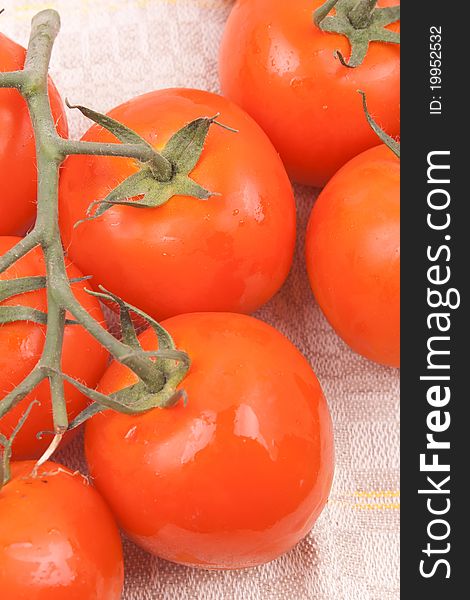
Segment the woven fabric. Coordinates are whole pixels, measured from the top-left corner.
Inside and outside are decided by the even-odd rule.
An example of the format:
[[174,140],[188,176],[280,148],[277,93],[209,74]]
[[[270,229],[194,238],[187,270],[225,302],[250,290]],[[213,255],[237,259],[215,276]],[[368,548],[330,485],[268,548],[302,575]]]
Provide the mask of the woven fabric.
[[[303,257],[304,234],[307,219],[315,198],[315,190],[296,187],[299,221],[298,247],[292,272],[283,290],[257,315],[281,330],[310,360],[322,384],[334,421],[337,459],[334,485],[329,503],[310,535],[288,554],[265,566],[240,572],[209,572],[186,568],[153,558],[125,540],[126,572],[125,600],[396,600],[399,596],[399,379],[397,371],[377,366],[353,354],[333,332],[315,304],[309,288]],[[157,88],[183,86],[218,91],[217,54],[224,23],[232,6],[229,0],[47,0],[2,0],[6,11],[0,18],[0,30],[23,44],[27,43],[30,19],[40,8],[53,7],[61,13],[63,27],[53,54],[52,75],[63,96],[71,101],[105,111],[131,97]],[[66,464],[84,469],[81,438],[57,457]],[[79,135],[88,127],[82,116],[70,113],[71,135]]]

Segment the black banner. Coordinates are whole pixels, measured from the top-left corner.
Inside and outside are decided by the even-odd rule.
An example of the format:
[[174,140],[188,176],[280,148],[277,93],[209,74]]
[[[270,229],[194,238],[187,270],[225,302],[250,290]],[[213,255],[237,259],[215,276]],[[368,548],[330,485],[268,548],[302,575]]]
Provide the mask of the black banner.
[[465,145],[469,135],[467,90],[469,69],[464,66],[467,59],[466,44],[470,34],[464,31],[464,19],[458,12],[462,3],[452,5],[438,0],[402,3],[402,117],[401,158],[402,180],[401,208],[402,214],[402,303],[402,342],[401,373],[402,429],[401,592],[402,598],[451,599],[464,597],[468,571],[468,475],[467,460],[470,454],[469,408],[470,400],[466,377],[470,373],[468,280],[470,275],[469,226],[470,191],[466,179],[470,169],[465,163],[470,154]]

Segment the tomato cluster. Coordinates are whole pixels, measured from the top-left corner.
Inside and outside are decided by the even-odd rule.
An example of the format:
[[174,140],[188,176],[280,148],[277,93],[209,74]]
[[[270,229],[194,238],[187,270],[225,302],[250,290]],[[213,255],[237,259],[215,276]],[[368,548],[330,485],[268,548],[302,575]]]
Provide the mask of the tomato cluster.
[[[106,289],[160,322],[178,348],[190,357],[191,367],[178,388],[186,400],[131,415],[108,409],[87,421],[84,451],[96,491],[83,477],[51,462],[33,467],[50,443],[47,432],[53,429],[53,408],[47,379],[0,419],[0,440],[14,433],[12,475],[0,491],[0,588],[6,600],[24,597],[111,600],[120,598],[123,578],[122,552],[115,520],[130,538],[149,552],[171,561],[206,568],[243,568],[267,562],[287,551],[308,533],[326,503],[333,478],[333,436],[330,415],[321,387],[309,363],[279,331],[248,315],[267,302],[282,287],[291,267],[296,235],[295,201],[288,175],[301,182],[324,187],[313,208],[307,232],[306,259],[309,277],[317,302],[338,334],[357,352],[379,363],[399,366],[399,161],[369,127],[357,89],[364,89],[376,120],[393,136],[399,133],[398,93],[399,53],[395,44],[372,43],[360,66],[349,68],[335,51],[348,55],[348,40],[340,34],[323,31],[312,21],[312,12],[324,3],[319,0],[238,0],[227,23],[220,52],[220,79],[224,97],[200,90],[168,89],[139,96],[96,119],[82,141],[110,144],[121,134],[138,136],[171,167],[164,175],[155,164],[119,156],[77,155],[67,157],[60,174],[59,221],[73,295],[95,320],[105,325],[100,303],[84,288]],[[34,221],[36,177],[34,137],[25,102],[17,90],[0,90],[0,256],[10,250]],[[108,354],[89,331],[66,314],[62,355],[62,373],[110,398],[140,382],[138,375],[116,360],[107,366]],[[0,323],[0,403],[42,359],[47,324],[29,319]],[[42,252],[37,247],[0,274],[0,283],[47,275]],[[47,313],[50,286],[0,299],[0,306]],[[23,68],[24,50],[0,34],[0,73]],[[66,381],[64,391],[70,421],[89,405],[81,391]],[[61,101],[51,81],[49,92],[52,113],[60,136],[68,135]],[[137,339],[143,351],[157,351],[161,342],[151,327]],[[15,427],[33,398],[37,400],[19,433]],[[397,4],[383,0],[378,9]],[[196,128],[208,127],[200,139]]]

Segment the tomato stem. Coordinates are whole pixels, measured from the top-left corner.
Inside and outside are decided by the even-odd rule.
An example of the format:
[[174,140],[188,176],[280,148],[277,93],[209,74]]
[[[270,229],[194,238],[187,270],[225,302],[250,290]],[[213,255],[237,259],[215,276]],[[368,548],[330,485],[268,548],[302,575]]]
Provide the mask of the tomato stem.
[[1,454],[0,467],[0,491],[5,484],[11,479],[10,464],[12,453],[12,447],[15,438],[25,423],[34,405],[40,404],[38,400],[33,400],[29,405],[24,413],[19,420],[9,438],[6,438],[4,435],[0,434],[0,446],[4,447]]
[[16,71],[14,72],[0,72],[0,87],[7,88],[12,88],[21,89],[25,80],[25,76],[23,71]]
[[322,27],[322,23],[329,14],[334,7],[335,7],[339,0],[326,0],[320,7],[316,9],[313,15],[313,19],[316,26],[320,28]]
[[353,26],[357,29],[363,29],[368,27],[371,23],[373,12],[376,7],[378,0],[358,0],[356,5],[349,11],[348,17]]
[[[97,143],[63,139],[57,134],[48,99],[48,71],[53,45],[60,28],[60,18],[55,10],[44,10],[34,17],[23,71],[0,73],[0,88],[17,88],[27,102],[35,136],[38,176],[36,224],[31,232],[0,258],[0,274],[38,245],[42,250],[46,263],[47,321],[46,339],[40,360],[26,378],[0,402],[0,418],[27,396],[44,379],[49,379],[54,424],[53,439],[38,465],[48,459],[58,446],[63,435],[69,427],[64,391],[64,380],[69,381],[94,401],[91,410],[81,417],[81,421],[106,407],[131,413],[141,412],[155,406],[171,406],[177,396],[176,386],[182,381],[189,367],[189,358],[185,353],[177,351],[165,330],[137,308],[130,307],[107,291],[108,296],[121,305],[121,323],[125,317],[128,332],[133,325],[127,311],[131,309],[141,315],[158,332],[161,351],[157,361],[139,346],[135,332],[122,341],[116,338],[87,312],[74,295],[67,275],[63,249],[61,243],[58,215],[58,175],[60,165],[68,154],[127,157],[149,165],[157,179],[165,182],[171,175],[173,168],[169,160],[157,152],[145,141],[119,123],[113,124],[126,138],[123,143]],[[71,322],[65,318],[67,312],[112,354],[114,358],[132,370],[139,377],[139,383],[113,397],[105,396],[68,377],[60,370],[65,328]],[[38,289],[38,278],[24,278],[18,289],[14,287],[3,292],[16,294],[29,289]],[[11,441],[0,440],[5,449],[4,456],[11,454]],[[3,462],[0,484],[4,481],[6,468]],[[92,111],[79,107],[85,114],[98,115]]]
[[154,158],[155,152],[144,145],[132,144],[100,143],[87,141],[66,140],[59,137],[59,145],[61,152],[65,155],[86,155],[107,156],[132,158],[144,163]]
[[35,368],[25,377],[23,381],[4,397],[0,403],[0,419],[10,410],[29,394],[37,385],[47,377],[46,372],[41,368]]
[[27,236],[23,238],[8,251],[4,255],[0,257],[0,273],[2,273],[39,244],[40,238],[38,230],[34,229]]

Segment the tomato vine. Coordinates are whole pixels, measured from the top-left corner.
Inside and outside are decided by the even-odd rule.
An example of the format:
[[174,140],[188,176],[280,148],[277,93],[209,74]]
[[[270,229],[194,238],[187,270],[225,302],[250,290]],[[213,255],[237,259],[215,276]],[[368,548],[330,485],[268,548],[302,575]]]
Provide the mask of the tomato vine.
[[[53,413],[54,429],[52,442],[37,464],[43,464],[56,449],[66,431],[82,423],[85,419],[107,407],[124,413],[133,414],[158,406],[170,406],[185,394],[176,388],[185,376],[190,364],[189,355],[176,349],[171,336],[153,319],[106,290],[88,293],[118,305],[123,339],[118,339],[92,317],[74,296],[66,270],[58,222],[58,189],[59,167],[67,155],[82,154],[133,158],[138,161],[149,182],[153,175],[152,185],[156,195],[161,192],[159,186],[172,184],[172,194],[180,193],[179,184],[184,185],[186,194],[199,198],[208,197],[212,192],[200,189],[189,177],[189,171],[179,174],[175,181],[172,157],[158,153],[139,136],[122,125],[88,109],[78,107],[90,118],[110,130],[121,143],[99,143],[64,139],[57,134],[50,107],[47,88],[49,66],[53,45],[60,28],[60,18],[55,10],[44,10],[33,18],[24,70],[0,73],[0,88],[16,88],[27,102],[35,136],[38,174],[37,205],[37,220],[31,232],[0,258],[0,274],[37,246],[42,248],[46,264],[46,278],[32,277],[0,282],[0,300],[43,287],[47,290],[47,316],[22,307],[0,306],[0,324],[21,320],[39,320],[47,325],[46,338],[41,358],[35,367],[21,383],[4,397],[0,404],[0,418],[31,392],[42,380],[49,379]],[[107,396],[87,387],[61,372],[61,357],[65,327],[81,325],[110,352],[114,358],[132,370],[139,378],[138,383],[117,393]],[[216,119],[206,119],[202,128],[190,124],[177,133],[192,150],[187,163],[197,161],[202,150],[208,126]],[[94,402],[69,424],[64,393],[64,381],[68,381]],[[130,312],[138,313],[156,331],[160,349],[151,353],[143,351],[139,343]],[[4,448],[3,456],[8,458],[11,442],[5,439],[0,441]],[[68,312],[73,316],[73,320],[65,318]],[[1,471],[8,473],[6,462]],[[194,144],[200,151],[194,155]]]

